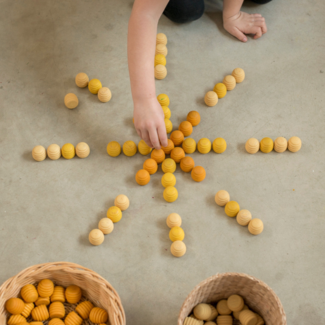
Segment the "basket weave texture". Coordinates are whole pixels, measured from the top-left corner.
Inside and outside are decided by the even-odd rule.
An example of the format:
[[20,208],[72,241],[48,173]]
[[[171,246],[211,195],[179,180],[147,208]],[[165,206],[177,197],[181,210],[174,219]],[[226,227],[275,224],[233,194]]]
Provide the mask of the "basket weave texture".
[[5,308],[5,304],[8,299],[14,297],[19,297],[21,288],[27,284],[36,284],[43,279],[51,279],[57,285],[67,287],[70,285],[77,285],[82,289],[82,293],[86,300],[90,300],[95,306],[103,308],[108,312],[110,325],[126,325],[124,310],[119,296],[112,286],[102,277],[93,271],[77,264],[65,262],[55,262],[36,265],[28,268],[22,271],[2,284],[0,288],[0,324],[6,324],[9,316]]
[[263,282],[251,276],[245,274],[235,273],[222,273],[213,276],[203,281],[195,287],[185,300],[181,308],[177,324],[182,325],[185,319],[196,305],[200,303],[211,303],[213,304],[222,299],[227,298],[233,294],[237,294],[243,297],[246,305],[261,316],[264,320],[266,325],[287,325],[286,316],[281,302],[272,289]]

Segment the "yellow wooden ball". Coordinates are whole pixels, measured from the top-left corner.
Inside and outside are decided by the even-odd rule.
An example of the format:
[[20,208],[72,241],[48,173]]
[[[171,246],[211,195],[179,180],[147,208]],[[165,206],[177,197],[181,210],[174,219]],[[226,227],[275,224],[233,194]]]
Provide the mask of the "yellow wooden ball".
[[164,118],[166,119],[170,119],[171,115],[171,112],[168,106],[162,106],[162,107],[164,114]]
[[178,192],[176,188],[172,186],[167,186],[169,187],[166,187],[163,193],[163,196],[166,201],[170,203],[171,203],[177,200],[178,196]]
[[172,227],[169,233],[169,237],[172,242],[173,240],[173,242],[178,240],[182,241],[184,239],[185,235],[184,231],[181,227],[177,227],[176,225],[176,227]]
[[165,66],[166,64],[166,59],[164,55],[162,54],[156,54],[155,57],[154,62],[154,66],[158,66],[156,65],[160,64]]
[[225,206],[225,213],[230,217],[236,217],[239,211],[240,211],[240,207],[238,203],[235,201],[229,201]]
[[107,151],[108,155],[110,155],[112,157],[116,157],[120,155],[121,151],[121,147],[119,143],[115,141],[112,141],[108,143],[107,147]]
[[119,222],[122,218],[122,212],[120,208],[115,206],[111,206],[107,211],[107,217],[114,223],[115,223]]
[[141,155],[148,155],[152,150],[153,149],[149,147],[144,140],[141,140],[138,145],[138,150]]
[[123,144],[123,152],[126,156],[130,157],[135,155],[137,152],[137,147],[135,143],[131,140],[127,141]]
[[176,178],[174,174],[172,173],[166,173],[162,176],[161,180],[161,184],[166,188],[172,186],[172,187],[176,185]]
[[260,142],[260,150],[264,153],[268,153],[272,151],[274,146],[273,140],[270,138],[268,137],[263,138]]
[[191,138],[188,138],[184,140],[182,144],[182,147],[185,153],[190,154],[194,152],[195,152],[196,148],[196,142],[195,140]]
[[157,99],[160,105],[163,106],[169,106],[170,102],[170,100],[168,96],[169,95],[163,94],[159,94],[157,97]]
[[168,134],[172,132],[173,127],[172,122],[168,119],[164,119],[165,125],[166,127],[166,131]]
[[62,148],[62,156],[66,159],[70,159],[74,158],[75,154],[75,149],[73,145],[69,143],[65,144],[64,144]]
[[89,91],[93,94],[98,94],[98,92],[102,87],[102,86],[101,82],[97,79],[93,79],[89,81],[88,86]]
[[218,97],[218,98],[222,98],[226,96],[227,92],[227,88],[225,84],[221,83],[217,83],[214,88],[213,90],[217,93]]
[[197,145],[197,148],[200,153],[205,154],[209,153],[211,150],[211,141],[207,138],[204,138],[200,139]]
[[225,139],[221,138],[216,138],[213,142],[212,146],[214,151],[215,152],[219,154],[224,152],[225,151],[227,147],[227,143],[226,143]]
[[162,169],[164,173],[170,172],[168,173],[174,173],[176,169],[176,164],[174,160],[170,158],[165,159],[162,163]]

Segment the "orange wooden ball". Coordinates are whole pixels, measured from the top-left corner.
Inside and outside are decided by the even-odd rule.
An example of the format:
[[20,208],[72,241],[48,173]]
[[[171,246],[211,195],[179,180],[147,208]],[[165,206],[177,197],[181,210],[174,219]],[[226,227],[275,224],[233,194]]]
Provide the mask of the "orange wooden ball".
[[180,123],[179,128],[179,129],[184,135],[186,137],[192,134],[193,128],[192,124],[188,121],[184,121]]
[[161,147],[161,148],[165,153],[166,154],[171,154],[169,153],[173,150],[171,149],[174,149],[174,144],[172,140],[168,139],[168,145],[165,147]]
[[190,111],[187,116],[187,121],[188,121],[193,125],[191,126],[196,126],[200,123],[201,117],[200,119],[200,114],[196,111]]
[[183,149],[179,147],[174,148],[171,152],[170,155],[170,156],[176,163],[180,163],[181,159],[185,157],[185,153]]
[[148,171],[143,169],[142,169],[137,172],[135,177],[136,181],[139,185],[143,186],[149,183],[150,179],[150,175]]
[[173,142],[175,146],[177,146],[181,145],[184,140],[184,135],[180,130],[176,130],[171,133],[170,138]]
[[197,166],[192,169],[191,174],[192,179],[197,182],[200,182],[204,180],[206,176],[206,172],[204,168],[200,166]]
[[155,160],[157,163],[158,164],[162,163],[165,159],[165,152],[161,149],[155,149],[153,150],[152,150],[151,154],[151,158]]
[[157,172],[158,166],[157,162],[155,162],[157,161],[151,158],[147,159],[143,164],[143,169],[149,172],[150,176],[151,175]]
[[194,159],[188,156],[183,158],[182,158],[180,162],[180,168],[185,172],[189,172],[194,168],[195,164]]

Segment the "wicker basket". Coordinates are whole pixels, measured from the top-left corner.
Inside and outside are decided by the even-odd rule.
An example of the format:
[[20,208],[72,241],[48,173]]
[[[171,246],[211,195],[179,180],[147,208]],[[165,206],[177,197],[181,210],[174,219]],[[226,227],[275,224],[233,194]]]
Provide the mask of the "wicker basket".
[[286,316],[281,303],[279,299],[271,288],[261,281],[251,276],[245,274],[235,273],[222,273],[211,277],[203,281],[193,289],[184,302],[178,318],[178,325],[183,325],[184,320],[191,312],[194,307],[201,302],[208,303],[215,303],[219,300],[226,298],[233,294],[237,294],[243,297],[247,305],[253,310],[262,316],[266,325],[287,325]]
[[124,310],[119,296],[112,286],[103,278],[93,271],[76,264],[64,262],[56,262],[37,265],[25,269],[15,276],[7,280],[0,288],[0,324],[6,324],[9,315],[5,309],[5,303],[9,298],[19,296],[21,288],[27,284],[36,284],[41,280],[47,278],[52,280],[56,285],[60,285],[66,287],[70,285],[77,285],[82,289],[83,295],[97,306],[103,308],[108,311],[109,317],[109,321],[111,325],[126,325]]

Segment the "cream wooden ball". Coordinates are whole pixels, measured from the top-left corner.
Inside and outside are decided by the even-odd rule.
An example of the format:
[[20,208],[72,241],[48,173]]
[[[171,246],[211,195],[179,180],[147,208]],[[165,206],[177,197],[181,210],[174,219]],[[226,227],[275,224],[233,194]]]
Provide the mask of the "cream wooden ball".
[[156,46],[156,50],[155,54],[162,54],[166,57],[168,53],[168,51],[166,45],[162,44],[157,44]]
[[193,310],[193,313],[196,318],[200,320],[207,320],[211,315],[211,309],[209,305],[204,303],[199,303],[201,304],[196,305]]
[[87,87],[88,85],[89,79],[88,74],[80,72],[82,73],[78,73],[75,78],[75,82],[78,87],[83,88]]
[[178,240],[173,242],[170,249],[173,256],[178,257],[182,257],[186,252],[186,246],[183,241]]
[[73,109],[77,107],[79,102],[77,97],[76,95],[72,93],[68,93],[65,97],[64,100],[65,106],[70,109]]
[[93,229],[89,234],[89,241],[92,245],[97,246],[103,243],[104,239],[104,235],[102,231],[98,229]]
[[177,227],[180,227],[182,223],[182,220],[179,214],[175,213],[171,213],[168,217],[167,216],[166,223],[169,228]]
[[156,44],[162,44],[166,45],[167,43],[167,36],[163,33],[158,33],[156,37]]
[[98,97],[99,101],[103,102],[104,103],[105,103],[111,100],[112,95],[110,89],[106,87],[101,87],[103,88],[99,89],[98,93]]
[[35,146],[32,151],[32,158],[33,156],[34,160],[39,161],[39,162],[44,160],[46,157],[46,151],[44,147],[39,145],[37,146]]
[[125,211],[129,207],[130,203],[128,197],[125,195],[121,194],[117,196],[114,201],[114,205],[121,209],[121,211]]
[[263,232],[264,228],[264,224],[263,223],[260,219],[256,218],[254,219],[253,219],[249,222],[248,227],[249,232],[254,235],[258,235]]
[[84,158],[88,157],[90,153],[90,149],[87,143],[83,142],[81,142],[77,144],[76,149],[76,153],[79,158]]
[[155,78],[160,80],[165,78],[167,75],[167,70],[165,66],[160,64],[159,64],[155,66],[154,70]]
[[114,223],[110,219],[106,217],[107,218],[103,218],[99,221],[98,226],[99,230],[105,235],[111,233],[114,229]]
[[248,225],[252,218],[251,212],[245,209],[243,209],[239,211],[236,217],[237,223],[241,225],[242,226],[246,226]]
[[47,149],[47,156],[52,160],[56,160],[60,158],[61,156],[61,149],[59,145],[55,144],[51,144]]
[[230,201],[230,196],[228,192],[224,190],[221,190],[217,192],[215,196],[215,200],[216,204],[223,207],[224,206]]

